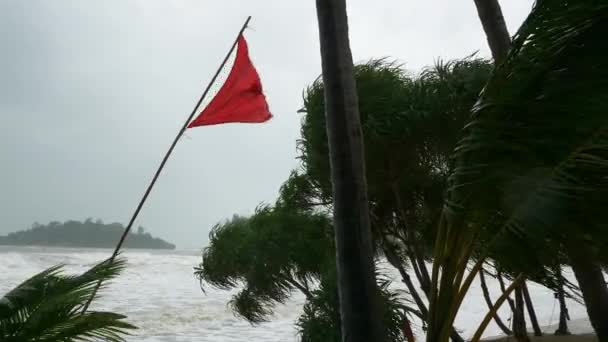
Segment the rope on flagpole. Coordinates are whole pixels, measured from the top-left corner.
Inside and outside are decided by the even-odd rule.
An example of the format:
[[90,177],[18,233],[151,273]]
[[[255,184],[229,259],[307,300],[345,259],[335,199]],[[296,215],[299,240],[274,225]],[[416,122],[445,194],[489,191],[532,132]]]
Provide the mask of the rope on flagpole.
[[[192,111],[176,136],[162,160],[157,170],[147,188],[120,239],[113,252],[109,260],[112,261],[116,258],[126,238],[158,178],[181,136],[183,135],[196,113],[201,104],[206,97],[211,88],[236,47],[239,39],[249,23],[251,19],[249,15],[245,22],[241,28],[234,42],[214,75],[206,87]],[[101,287],[102,281],[100,280],[97,284],[91,296],[83,307],[82,313],[84,314],[90,305],[100,287]]]

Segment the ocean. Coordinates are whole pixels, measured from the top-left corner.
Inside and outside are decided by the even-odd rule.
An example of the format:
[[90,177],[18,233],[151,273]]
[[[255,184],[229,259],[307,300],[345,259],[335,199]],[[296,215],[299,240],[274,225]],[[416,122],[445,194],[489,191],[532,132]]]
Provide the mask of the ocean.
[[[227,304],[234,292],[224,291],[205,286],[205,293],[201,289],[201,285],[192,273],[200,261],[200,251],[128,250],[122,254],[128,260],[128,267],[118,278],[114,280],[93,305],[93,309],[114,311],[128,316],[128,321],[140,328],[127,341],[164,342],[200,341],[219,342],[244,341],[249,342],[285,342],[298,341],[297,331],[293,324],[300,313],[304,297],[296,293],[288,303],[276,307],[274,318],[269,322],[254,326],[233,314]],[[64,264],[66,272],[71,273],[84,271],[96,263],[106,259],[112,252],[108,249],[48,248],[43,247],[0,247],[0,296],[32,275],[56,264]],[[470,336],[487,311],[487,307],[479,290],[479,285],[475,282],[457,319],[457,327],[465,337]],[[559,310],[552,293],[539,285],[529,284],[537,315],[542,326],[554,326],[557,322]],[[568,301],[570,316],[577,323],[572,332],[588,332],[589,328],[585,320],[577,320],[586,317],[584,306]],[[500,335],[500,330],[492,322],[484,336]],[[494,300],[498,297],[497,284],[491,279],[487,279]],[[504,307],[501,315],[506,322],[510,315]],[[396,274],[387,269],[395,278],[394,285],[400,287]],[[550,334],[556,329],[552,327],[545,330]],[[422,334],[421,327],[417,326],[416,333]]]

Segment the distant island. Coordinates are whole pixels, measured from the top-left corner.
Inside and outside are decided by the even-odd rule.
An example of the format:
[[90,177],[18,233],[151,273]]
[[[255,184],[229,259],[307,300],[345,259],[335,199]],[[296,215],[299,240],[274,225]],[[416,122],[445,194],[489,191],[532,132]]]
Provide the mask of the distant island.
[[[11,233],[5,236],[0,236],[0,245],[29,246],[79,247],[106,248],[114,248],[125,228],[121,223],[116,223],[106,224],[99,220],[88,219],[83,222],[71,220],[63,223],[55,221],[45,225],[34,223],[30,229]],[[153,237],[140,226],[135,233],[130,233],[123,246],[127,248],[166,249],[175,249],[175,245],[161,239]]]

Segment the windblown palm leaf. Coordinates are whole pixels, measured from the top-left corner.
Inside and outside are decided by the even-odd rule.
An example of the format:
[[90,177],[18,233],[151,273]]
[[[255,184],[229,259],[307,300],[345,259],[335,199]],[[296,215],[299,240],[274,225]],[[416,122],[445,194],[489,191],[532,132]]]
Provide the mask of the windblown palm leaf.
[[54,341],[124,341],[122,336],[135,327],[123,321],[125,316],[110,312],[98,312],[90,311],[84,314],[81,313],[82,306],[91,296],[98,281],[103,279],[104,283],[118,275],[125,266],[124,260],[117,259],[113,261],[107,260],[95,266],[81,275],[71,276],[61,274],[61,266],[52,267],[30,278],[6,294],[0,301],[0,340],[20,342],[35,341],[49,342]]
[[431,301],[431,322],[428,341],[447,341],[447,326],[452,322],[469,285],[470,277],[463,278],[475,244],[480,242],[499,249],[502,241],[510,241],[507,248],[516,248],[520,258],[511,261],[513,268],[525,269],[541,249],[550,243],[566,241],[574,236],[592,246],[606,246],[608,235],[604,228],[608,222],[603,202],[608,192],[608,58],[604,43],[608,30],[608,3],[594,0],[572,1],[539,0],[516,37],[509,57],[495,72],[474,109],[472,119],[465,130],[465,135],[455,151],[455,169],[450,179],[448,198],[435,253],[434,283],[436,290]]
[[[573,228],[593,233],[600,231],[604,224],[603,208],[597,206],[608,189],[608,66],[607,53],[602,44],[604,35],[608,32],[608,5],[597,1],[564,2],[560,1],[540,1],[515,40],[513,51],[506,63],[497,70],[474,110],[473,119],[466,129],[466,136],[460,143],[455,154],[458,163],[451,180],[449,208],[457,212],[462,208],[482,209],[467,217],[481,223],[498,220],[508,232],[538,242],[550,230],[558,237],[563,237]],[[581,228],[581,215],[592,215],[593,220]]]

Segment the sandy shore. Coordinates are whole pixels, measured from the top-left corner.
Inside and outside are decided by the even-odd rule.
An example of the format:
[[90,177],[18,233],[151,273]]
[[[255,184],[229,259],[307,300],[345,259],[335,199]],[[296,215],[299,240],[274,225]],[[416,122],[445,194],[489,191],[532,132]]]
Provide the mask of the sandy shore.
[[[538,337],[530,336],[530,341],[555,342],[594,342],[598,341],[597,336],[590,334],[585,334],[583,335],[556,336],[554,335],[546,335],[542,337]],[[493,339],[484,340],[484,341],[505,342],[514,342],[517,340],[512,337],[505,337],[501,338]]]

